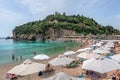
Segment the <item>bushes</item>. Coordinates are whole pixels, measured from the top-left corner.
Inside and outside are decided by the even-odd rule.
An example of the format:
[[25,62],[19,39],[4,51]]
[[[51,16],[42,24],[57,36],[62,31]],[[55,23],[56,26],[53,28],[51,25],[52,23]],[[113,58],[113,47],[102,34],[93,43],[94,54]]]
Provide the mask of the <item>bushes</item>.
[[[25,24],[18,26],[12,31],[16,33],[14,34],[41,34],[43,33],[51,27],[54,29],[66,29],[73,30],[78,33],[81,34],[90,34],[88,33],[97,34],[114,34],[112,33],[116,34],[120,34],[120,31],[115,29],[111,26],[103,26],[99,25],[96,21],[91,18],[85,17],[83,15],[79,16],[81,15],[75,15],[67,16],[64,12],[63,15],[57,12],[56,13],[52,15],[48,15],[45,19],[41,21],[39,20],[40,21],[29,22]],[[56,23],[55,21],[56,19]]]

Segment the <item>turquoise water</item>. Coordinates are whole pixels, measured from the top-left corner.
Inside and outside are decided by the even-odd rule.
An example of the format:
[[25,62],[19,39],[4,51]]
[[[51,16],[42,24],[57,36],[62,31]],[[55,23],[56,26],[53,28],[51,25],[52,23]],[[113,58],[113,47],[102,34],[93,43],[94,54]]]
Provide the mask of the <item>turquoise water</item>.
[[0,64],[3,64],[12,62],[11,55],[12,57],[12,53],[14,53],[17,58],[19,59],[20,56],[23,56],[23,59],[27,59],[28,58],[32,59],[34,56],[32,52],[36,51],[38,55],[39,54],[45,54],[51,56],[56,54],[60,54],[63,53],[71,48],[72,49],[73,49],[79,46],[80,44],[73,42],[43,42],[27,41],[15,41],[11,39],[7,40],[3,39],[0,39]]

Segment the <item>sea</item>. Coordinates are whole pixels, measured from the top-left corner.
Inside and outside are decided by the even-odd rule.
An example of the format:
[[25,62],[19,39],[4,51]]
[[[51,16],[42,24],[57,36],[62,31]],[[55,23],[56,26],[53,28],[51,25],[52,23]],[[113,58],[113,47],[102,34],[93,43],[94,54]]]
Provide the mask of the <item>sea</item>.
[[0,65],[9,63],[13,62],[12,59],[12,54],[16,55],[15,56],[15,58],[16,56],[19,61],[21,55],[25,61],[25,59],[33,59],[34,55],[33,53],[36,52],[38,54],[45,54],[49,56],[53,56],[55,55],[62,54],[66,51],[70,50],[74,50],[78,47],[80,47],[80,43],[74,42],[61,42],[53,41],[49,42],[39,41],[17,41],[10,39],[0,39]]

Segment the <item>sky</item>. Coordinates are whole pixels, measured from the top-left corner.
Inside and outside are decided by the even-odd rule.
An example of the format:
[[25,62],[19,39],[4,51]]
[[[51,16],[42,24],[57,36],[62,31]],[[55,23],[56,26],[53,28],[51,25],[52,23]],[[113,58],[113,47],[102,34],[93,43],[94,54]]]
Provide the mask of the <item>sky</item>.
[[0,37],[12,36],[12,31],[15,27],[23,24],[27,22],[39,20],[39,19],[41,20],[45,18],[48,15],[52,14],[56,12],[62,13],[64,12],[68,15],[74,15],[78,14],[83,15],[87,17],[93,18],[95,20],[100,24],[103,25],[108,25],[115,26],[113,27],[120,30],[120,4],[119,6],[120,0],[0,0]]

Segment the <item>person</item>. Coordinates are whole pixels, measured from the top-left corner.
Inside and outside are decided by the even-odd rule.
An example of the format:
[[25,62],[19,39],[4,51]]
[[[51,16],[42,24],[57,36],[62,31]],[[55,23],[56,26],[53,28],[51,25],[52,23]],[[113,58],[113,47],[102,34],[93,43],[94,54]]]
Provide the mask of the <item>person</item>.
[[48,65],[45,67],[46,72],[49,71],[50,67],[50,64],[46,64]]
[[36,50],[34,53],[34,57],[36,54]]
[[45,71],[46,73],[52,71],[54,69],[49,65],[51,64],[47,64],[46,68],[45,66]]
[[16,56],[16,61],[18,61],[18,58]]
[[22,56],[20,56],[20,61],[22,61]]
[[15,56],[13,52],[12,57],[12,61],[14,61],[15,60]]

